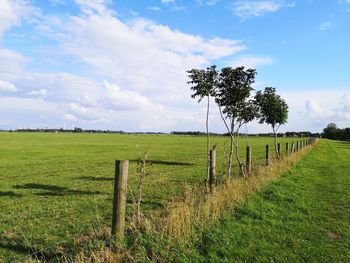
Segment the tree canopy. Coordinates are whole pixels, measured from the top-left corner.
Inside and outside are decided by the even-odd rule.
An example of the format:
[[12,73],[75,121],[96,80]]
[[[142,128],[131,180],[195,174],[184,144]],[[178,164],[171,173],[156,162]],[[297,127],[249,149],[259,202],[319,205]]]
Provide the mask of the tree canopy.
[[191,84],[191,89],[195,92],[190,96],[193,98],[199,98],[198,102],[200,102],[204,97],[209,96],[215,96],[215,91],[217,84],[217,78],[218,74],[215,65],[211,66],[206,69],[192,69],[187,71],[188,75],[188,77],[192,80],[188,81],[188,84]]
[[255,100],[259,108],[259,113],[260,123],[266,123],[272,126],[274,130],[277,130],[279,126],[285,124],[288,118],[288,106],[284,100],[279,96],[281,95],[276,94],[276,89],[272,87],[266,87],[264,92],[258,91],[255,96]]
[[216,96],[216,101],[221,108],[223,113],[232,121],[243,123],[248,122],[255,118],[256,108],[254,104],[249,99],[251,91],[253,90],[252,85],[255,81],[256,69],[249,69],[245,70],[244,67],[230,68],[232,67],[227,67],[222,69],[218,79],[218,86]]

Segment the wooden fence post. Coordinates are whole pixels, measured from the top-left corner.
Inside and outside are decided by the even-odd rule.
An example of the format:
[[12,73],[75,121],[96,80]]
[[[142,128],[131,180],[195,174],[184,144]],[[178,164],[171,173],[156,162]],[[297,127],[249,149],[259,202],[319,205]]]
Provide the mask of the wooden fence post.
[[289,144],[290,143],[286,142],[286,150],[285,153],[287,157],[289,154]]
[[112,236],[118,236],[121,240],[124,238],[125,220],[126,197],[127,189],[128,166],[129,162],[128,160],[122,160],[120,161],[116,160],[115,173],[114,192],[113,203],[112,226],[112,230],[111,232]]
[[251,146],[249,145],[247,145],[246,150],[246,170],[248,175],[252,174],[251,173],[252,166],[251,153]]
[[299,149],[299,141],[297,141],[296,144],[296,150],[298,153]]
[[295,151],[295,144],[296,143],[292,142],[291,151],[292,155]]
[[281,154],[281,145],[279,142],[277,145],[278,158],[281,159],[282,155]]
[[209,176],[210,192],[213,193],[215,187],[216,181],[216,150],[210,150],[210,171]]
[[267,167],[269,164],[269,145],[266,145],[266,156],[265,154],[266,157],[265,158]]

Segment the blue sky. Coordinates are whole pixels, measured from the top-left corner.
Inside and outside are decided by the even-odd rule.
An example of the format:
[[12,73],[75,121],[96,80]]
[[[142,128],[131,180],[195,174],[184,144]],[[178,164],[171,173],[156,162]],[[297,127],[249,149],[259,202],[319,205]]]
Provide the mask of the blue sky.
[[[319,131],[330,122],[335,122],[341,127],[350,126],[350,0],[327,1],[315,0],[250,0],[246,1],[224,0],[128,0],[0,0],[0,129],[10,129],[22,127],[74,127],[138,131],[205,130],[205,106],[191,99],[185,71],[192,68],[203,68],[215,63],[218,67],[242,65],[255,68],[259,71],[254,88],[262,89],[266,86],[274,86],[290,106],[289,121],[281,130],[301,130]],[[210,119],[212,131],[223,132],[224,128],[213,103]],[[254,122],[248,125],[251,132],[269,132],[269,127]]]

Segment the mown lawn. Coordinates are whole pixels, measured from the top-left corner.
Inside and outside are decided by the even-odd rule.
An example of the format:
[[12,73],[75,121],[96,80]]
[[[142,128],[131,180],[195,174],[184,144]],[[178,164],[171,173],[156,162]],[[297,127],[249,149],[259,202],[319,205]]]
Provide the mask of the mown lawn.
[[[92,134],[4,133],[0,133],[0,262],[10,262],[34,252],[42,250],[48,255],[56,253],[61,245],[72,246],[83,236],[110,225],[111,218],[114,165],[116,159],[127,159],[131,161],[129,171],[129,186],[135,191],[137,179],[135,175],[138,152],[148,149],[152,165],[147,169],[150,173],[145,182],[143,211],[159,209],[175,195],[181,195],[185,187],[203,183],[206,175],[206,137],[200,136],[138,135]],[[259,163],[264,161],[265,145],[274,143],[272,138],[250,138],[249,141],[252,145],[254,162]],[[219,174],[224,172],[223,165],[224,153],[223,146],[227,138],[221,137],[212,137],[212,144],[217,143],[218,166]],[[242,156],[244,158],[245,138],[241,138]],[[129,193],[127,212],[131,213],[131,199]],[[281,139],[283,150],[285,141],[292,141],[292,139]]]
[[206,231],[198,242],[192,254],[184,257],[184,261],[219,262],[350,262],[350,143],[325,140],[322,140],[305,159],[301,161],[277,181],[267,186],[260,192],[255,194],[239,205],[222,220]]

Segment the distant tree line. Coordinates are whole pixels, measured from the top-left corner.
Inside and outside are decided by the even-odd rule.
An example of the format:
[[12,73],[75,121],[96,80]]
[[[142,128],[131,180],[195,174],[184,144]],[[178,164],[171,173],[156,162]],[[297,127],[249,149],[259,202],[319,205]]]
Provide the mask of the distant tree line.
[[350,128],[346,128],[342,129],[338,128],[335,123],[329,123],[326,128],[324,128],[322,135],[323,138],[331,139],[335,140],[339,140],[350,141]]
[[[309,131],[296,132],[292,131],[293,132],[277,133],[277,137],[301,137],[299,138],[308,137],[317,137],[317,138],[321,137],[321,133],[313,133]],[[182,135],[201,136],[206,136],[207,134],[206,132],[196,131],[173,131],[169,134],[176,135]],[[274,133],[250,133],[248,134],[242,133],[237,134],[240,136],[259,137],[275,137]],[[219,133],[209,132],[210,137],[211,136],[230,136],[229,133]]]
[[156,135],[167,134],[169,133],[157,132],[125,132],[121,130],[120,131],[108,130],[87,129],[83,129],[78,127],[73,128],[75,129],[65,129],[61,128],[57,129],[54,128],[50,129],[43,128],[37,129],[26,129],[6,130],[0,130],[0,132],[36,132],[55,133],[100,133],[121,134],[145,134]]
[[43,128],[37,129],[22,129],[10,130],[10,132],[38,132],[57,133],[116,133],[120,134],[124,133],[123,131],[119,131],[101,130],[95,130],[93,129],[85,130],[81,128],[77,127],[73,128],[75,129],[65,129],[61,128],[57,129],[54,128],[50,129]]
[[[100,133],[123,134],[148,134],[152,135],[153,134],[158,135],[162,134],[181,135],[202,136],[206,136],[207,134],[206,132],[196,131],[171,131],[170,133],[158,132],[125,132],[121,130],[120,131],[108,130],[87,129],[87,130],[79,128],[71,129],[65,129],[62,128],[58,129],[27,129],[5,130],[0,130],[0,132],[35,132],[58,133]],[[321,134],[324,138],[324,135],[320,133],[314,133],[307,131],[301,132],[293,132],[277,133],[277,137],[321,137]],[[238,136],[261,137],[272,137],[275,135],[272,133],[253,133],[247,134],[243,133],[239,133]],[[209,135],[212,136],[230,136],[229,133],[218,133],[210,132]]]

